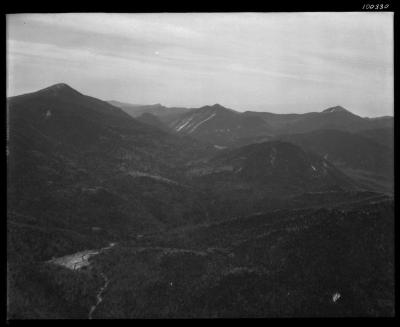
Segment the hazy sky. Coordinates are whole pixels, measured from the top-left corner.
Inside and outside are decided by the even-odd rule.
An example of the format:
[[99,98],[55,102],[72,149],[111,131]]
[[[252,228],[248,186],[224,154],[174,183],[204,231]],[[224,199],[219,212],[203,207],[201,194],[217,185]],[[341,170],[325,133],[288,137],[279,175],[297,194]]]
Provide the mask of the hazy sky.
[[34,91],[62,81],[83,93],[103,99],[142,104],[160,103],[169,106],[184,106],[195,107],[217,103],[239,111],[256,110],[287,113],[294,112],[320,111],[330,106],[341,105],[361,116],[393,115],[393,14],[388,12],[374,13],[264,13],[192,14],[25,14],[7,16],[8,96]]

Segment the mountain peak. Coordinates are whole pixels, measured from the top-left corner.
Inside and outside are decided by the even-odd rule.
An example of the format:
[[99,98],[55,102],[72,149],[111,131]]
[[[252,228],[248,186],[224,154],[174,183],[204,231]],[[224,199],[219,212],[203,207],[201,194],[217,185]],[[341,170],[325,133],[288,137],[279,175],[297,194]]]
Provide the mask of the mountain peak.
[[345,112],[349,113],[349,111],[344,108],[340,106],[333,106],[335,107],[331,107],[324,110],[321,112],[326,113],[341,112]]
[[44,92],[53,94],[68,93],[82,94],[68,85],[69,84],[63,83],[58,83],[45,88],[38,91],[39,92]]
[[225,107],[217,103],[216,103],[212,105],[207,105],[203,107],[199,108],[201,109],[205,109],[209,110],[210,109],[214,111],[228,111],[234,113],[236,113],[236,111],[232,109],[228,108]]

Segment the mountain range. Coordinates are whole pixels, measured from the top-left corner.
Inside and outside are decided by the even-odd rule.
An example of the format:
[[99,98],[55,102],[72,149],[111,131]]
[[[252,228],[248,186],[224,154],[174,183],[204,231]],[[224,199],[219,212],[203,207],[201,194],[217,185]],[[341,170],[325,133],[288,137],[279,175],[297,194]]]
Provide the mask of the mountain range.
[[367,133],[368,130],[387,131],[393,130],[394,122],[393,117],[388,116],[372,118],[357,116],[341,106],[332,107],[318,112],[313,112],[302,114],[278,114],[266,112],[257,112],[251,111],[239,112],[226,108],[219,104],[197,108],[170,108],[159,105],[140,106],[134,104],[130,109],[129,105],[110,102],[120,107],[132,116],[136,117],[145,112],[153,114],[177,133],[189,135],[195,138],[220,146],[231,146],[238,142],[242,144],[245,139],[251,139],[255,137],[264,137],[265,139],[282,134],[305,133],[323,129],[332,129],[349,132]]
[[[218,104],[194,108],[170,108],[159,105],[131,105],[113,101],[109,102],[85,95],[63,83],[31,93],[7,98],[8,137],[7,142],[7,220],[8,314],[11,318],[86,317],[101,290],[104,300],[94,314],[109,318],[177,317],[290,316],[306,315],[359,316],[390,315],[394,312],[392,288],[393,156],[393,117],[362,118],[338,106],[318,112],[302,114],[274,114],[266,112],[238,112]],[[117,244],[113,249],[90,260],[88,268],[75,271],[49,264],[50,259],[89,249],[102,248],[111,242]],[[345,305],[335,305],[339,293]],[[103,285],[106,274],[110,281]]]

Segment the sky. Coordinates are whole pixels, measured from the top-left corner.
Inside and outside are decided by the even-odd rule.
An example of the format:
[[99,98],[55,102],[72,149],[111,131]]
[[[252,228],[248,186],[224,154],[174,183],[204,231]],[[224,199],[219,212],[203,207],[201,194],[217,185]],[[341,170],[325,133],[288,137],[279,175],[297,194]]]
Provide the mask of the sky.
[[114,14],[7,14],[7,95],[11,96],[35,91],[57,83],[65,83],[85,94],[102,99],[138,104],[151,104],[160,103],[166,106],[199,107],[216,103],[240,111],[250,110],[283,113],[299,113],[324,110],[329,107],[340,105],[358,115],[371,117],[393,115],[393,12],[378,12],[326,13],[202,13]]

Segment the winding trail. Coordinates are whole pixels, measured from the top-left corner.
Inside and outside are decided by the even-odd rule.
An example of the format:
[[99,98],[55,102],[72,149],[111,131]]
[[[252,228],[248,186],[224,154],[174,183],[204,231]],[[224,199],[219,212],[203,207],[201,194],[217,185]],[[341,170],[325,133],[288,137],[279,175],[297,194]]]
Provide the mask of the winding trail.
[[98,306],[102,301],[103,300],[102,295],[106,289],[109,283],[109,280],[105,274],[101,273],[101,275],[103,278],[105,283],[104,284],[100,289],[96,296],[97,300],[96,302],[91,308],[88,315],[88,319],[92,319],[93,314],[96,309]]
[[[107,276],[103,273],[102,272],[100,273],[104,281],[103,285],[99,290],[96,296],[96,302],[91,308],[88,315],[88,320],[93,319],[93,314],[97,308],[103,300],[103,297],[102,297],[108,286],[110,281]],[[206,255],[206,252],[201,251],[197,251],[182,249],[175,248],[153,247],[138,247],[140,248],[136,248],[139,252],[141,251],[152,250],[159,250],[165,253],[177,253],[175,252],[184,253],[191,253],[201,255]],[[98,253],[99,253],[108,249],[109,249],[115,245],[116,244],[111,243],[109,247],[102,248]],[[90,256],[91,253],[86,254]],[[82,256],[83,259],[86,256]]]

